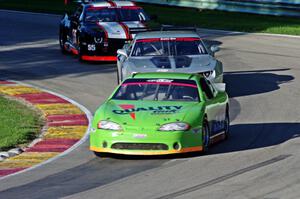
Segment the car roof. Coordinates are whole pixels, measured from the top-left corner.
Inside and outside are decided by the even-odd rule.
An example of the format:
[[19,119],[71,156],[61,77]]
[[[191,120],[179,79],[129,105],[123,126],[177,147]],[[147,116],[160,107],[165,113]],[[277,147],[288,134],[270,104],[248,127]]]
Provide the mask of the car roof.
[[125,7],[130,6],[135,6],[137,5],[133,2],[129,1],[97,1],[99,2],[95,1],[97,2],[91,2],[87,5],[90,5],[94,7],[118,7],[127,6]]
[[139,39],[156,38],[165,38],[176,37],[174,38],[181,37],[196,37],[200,38],[199,34],[198,33],[194,31],[177,30],[173,30],[171,31],[153,31],[143,32],[136,35],[135,39]]
[[176,79],[181,79],[192,80],[196,80],[200,77],[202,77],[202,75],[198,74],[181,73],[167,72],[152,72],[150,73],[137,73],[132,75],[131,78],[135,79],[142,78],[164,78],[169,79],[167,78]]

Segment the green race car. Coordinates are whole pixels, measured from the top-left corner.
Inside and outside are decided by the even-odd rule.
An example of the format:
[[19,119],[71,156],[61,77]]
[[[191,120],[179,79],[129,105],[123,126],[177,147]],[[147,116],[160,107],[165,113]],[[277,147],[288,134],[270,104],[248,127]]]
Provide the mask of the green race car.
[[112,153],[134,155],[154,155],[171,154],[198,151],[206,151],[211,144],[227,137],[229,132],[229,105],[228,96],[225,91],[225,83],[212,84],[201,75],[195,74],[171,73],[142,73],[140,74],[134,74],[123,82],[113,93],[105,103],[99,107],[95,114],[92,125],[90,136],[90,150],[95,152]]

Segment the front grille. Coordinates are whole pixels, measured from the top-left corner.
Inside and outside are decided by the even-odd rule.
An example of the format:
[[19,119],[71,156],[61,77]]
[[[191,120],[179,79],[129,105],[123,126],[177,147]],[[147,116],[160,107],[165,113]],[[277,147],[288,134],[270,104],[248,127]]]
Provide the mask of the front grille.
[[116,149],[136,150],[168,150],[168,146],[166,144],[154,143],[114,143],[111,148]]

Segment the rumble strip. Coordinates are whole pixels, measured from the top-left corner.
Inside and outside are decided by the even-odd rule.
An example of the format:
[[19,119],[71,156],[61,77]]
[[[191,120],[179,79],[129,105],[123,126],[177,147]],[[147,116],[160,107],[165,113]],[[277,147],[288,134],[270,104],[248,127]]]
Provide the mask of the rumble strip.
[[80,143],[81,139],[87,137],[90,117],[89,113],[76,105],[65,97],[58,96],[49,91],[49,92],[36,88],[11,81],[0,81],[0,94],[5,95],[19,99],[24,100],[39,109],[43,113],[45,120],[45,125],[42,133],[39,139],[37,139],[27,147],[23,149],[24,152],[16,156],[7,158],[0,162],[0,179],[5,176],[31,168],[60,155],[68,149]]

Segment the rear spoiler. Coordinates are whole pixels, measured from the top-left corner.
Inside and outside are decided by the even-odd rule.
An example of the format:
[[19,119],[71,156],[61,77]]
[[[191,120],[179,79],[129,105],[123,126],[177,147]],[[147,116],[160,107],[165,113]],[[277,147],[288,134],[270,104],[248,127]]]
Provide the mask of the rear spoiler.
[[146,32],[150,30],[152,30],[146,27],[144,28],[130,28],[129,31],[130,34],[137,34],[142,32]]
[[130,34],[137,34],[142,32],[153,31],[181,31],[179,30],[184,31],[192,31],[197,32],[197,28],[195,27],[184,27],[168,25],[163,25],[159,28],[130,28]]
[[64,0],[65,2],[65,4],[72,2],[80,4],[86,4],[96,2],[105,2],[105,0]]
[[157,30],[162,31],[181,31],[179,30],[186,31],[197,31],[197,28],[196,27],[192,27],[178,26],[170,25],[162,24],[160,28],[160,29]]
[[[108,2],[112,0],[63,0],[66,2],[64,3],[72,1],[76,3],[85,4],[97,2]],[[123,0],[119,0],[117,1],[121,1]]]

